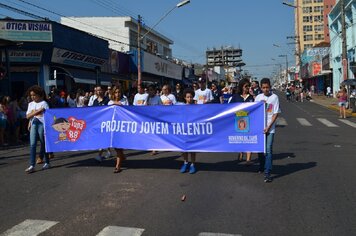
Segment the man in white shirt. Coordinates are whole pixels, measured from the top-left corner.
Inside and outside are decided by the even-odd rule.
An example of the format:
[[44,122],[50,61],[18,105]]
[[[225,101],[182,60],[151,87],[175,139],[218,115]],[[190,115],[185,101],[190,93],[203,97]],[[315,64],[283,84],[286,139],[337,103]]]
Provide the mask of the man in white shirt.
[[275,131],[275,126],[278,115],[280,111],[279,105],[279,101],[278,96],[270,91],[271,87],[270,81],[267,77],[261,80],[261,87],[262,93],[256,96],[255,103],[261,101],[265,103],[266,113],[266,125],[264,131],[266,135],[266,153],[259,153],[260,168],[259,170],[260,172],[264,171],[265,176],[263,181],[267,183],[272,181],[271,175],[272,165],[272,149]]
[[200,87],[197,91],[196,89],[195,93],[194,100],[196,104],[204,104],[208,103],[214,99],[212,94],[211,90],[206,87],[206,80],[203,78],[201,78],[199,79]]
[[134,97],[133,105],[136,106],[143,106],[147,105],[148,95],[149,94],[145,93],[145,87],[141,84],[139,85],[138,86],[138,92]]

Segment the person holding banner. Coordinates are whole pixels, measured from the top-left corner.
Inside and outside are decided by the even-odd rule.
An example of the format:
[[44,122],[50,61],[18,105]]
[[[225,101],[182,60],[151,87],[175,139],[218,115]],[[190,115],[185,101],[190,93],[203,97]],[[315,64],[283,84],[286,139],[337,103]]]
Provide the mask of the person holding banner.
[[[185,173],[188,169],[188,165],[189,167],[189,173],[192,174],[196,173],[195,163],[196,161],[196,153],[194,152],[184,152],[186,153],[182,153],[182,154],[184,161],[184,162],[180,170],[181,173]],[[187,88],[189,89],[185,89],[183,95],[184,93],[185,103],[186,105],[190,105],[194,104],[194,100],[195,92],[191,89]],[[191,163],[189,166],[188,157],[189,153],[191,157]]]
[[[112,90],[110,95],[111,99],[108,103],[108,105],[112,105],[127,106],[129,105],[127,97],[124,95],[123,94],[121,89],[122,88],[114,86]],[[114,173],[119,173],[121,170],[121,164],[122,162],[125,158],[124,153],[122,148],[115,148],[115,150],[117,154],[116,163],[114,171]]]
[[49,157],[48,153],[45,152],[45,148],[44,125],[44,117],[43,115],[46,109],[50,109],[48,103],[44,100],[45,94],[44,90],[39,86],[35,85],[30,87],[28,91],[32,102],[29,103],[28,108],[26,114],[26,118],[30,120],[29,124],[30,136],[30,166],[24,171],[27,173],[31,173],[35,171],[36,157],[37,137],[38,137],[41,145],[40,148],[40,155],[41,159],[44,158],[45,163],[42,168],[44,170],[50,168]]
[[[251,84],[249,80],[247,79],[242,79],[239,81],[238,88],[238,92],[234,94],[229,102],[230,103],[237,103],[250,102],[254,102],[254,98],[253,95],[250,94],[250,88]],[[252,164],[251,161],[251,152],[246,152],[246,166],[250,166]],[[239,161],[242,161],[243,159],[243,152],[240,152],[239,155]]]
[[[104,106],[108,105],[109,101],[109,98],[103,95],[105,94],[103,89],[100,85],[96,87],[97,98],[94,100],[93,105],[94,106]],[[101,162],[104,158],[102,155],[104,151],[105,150],[101,149],[100,148],[98,156],[96,157],[95,158],[96,161]],[[111,156],[110,150],[108,148],[107,153],[105,158],[107,158]]]
[[[151,106],[154,105],[162,105],[162,101],[159,95],[157,95],[157,90],[155,85],[152,84],[148,86],[148,94],[147,105]],[[157,154],[158,152],[154,150],[151,153],[152,156]]]
[[260,172],[264,171],[265,176],[264,177],[264,182],[269,183],[267,182],[272,182],[271,174],[272,166],[272,150],[274,138],[275,130],[275,125],[279,112],[280,114],[279,100],[278,96],[270,91],[271,87],[270,79],[264,77],[261,81],[261,87],[262,93],[258,95],[255,99],[256,103],[257,102],[261,101],[265,103],[266,115],[266,125],[264,131],[266,138],[266,152],[258,154],[260,165],[259,173]]

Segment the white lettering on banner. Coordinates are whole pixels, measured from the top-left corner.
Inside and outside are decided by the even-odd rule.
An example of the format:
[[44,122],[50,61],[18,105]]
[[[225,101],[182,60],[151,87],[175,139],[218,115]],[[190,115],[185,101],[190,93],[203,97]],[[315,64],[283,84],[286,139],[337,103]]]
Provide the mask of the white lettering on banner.
[[173,128],[173,134],[180,135],[212,135],[213,133],[213,128],[212,123],[208,122],[209,123],[171,123]]
[[109,121],[105,121],[101,123],[101,133],[107,132],[112,132],[131,133],[136,133],[137,131],[137,126],[138,126],[137,122],[127,121],[120,121],[113,120]]
[[131,121],[123,121],[111,120],[109,121],[105,121],[101,122],[101,128],[100,126],[101,133],[119,132],[122,133],[130,133],[134,134],[138,132],[138,127],[139,127],[139,134],[154,134],[169,135],[171,129],[174,135],[213,135],[213,125],[211,122],[203,123],[177,123],[155,122],[141,122],[140,127],[137,122]]
[[258,142],[258,136],[256,135],[252,136],[228,136],[229,144],[257,144]]
[[160,122],[142,122],[141,127],[140,133],[149,134],[169,134],[169,132],[168,123]]

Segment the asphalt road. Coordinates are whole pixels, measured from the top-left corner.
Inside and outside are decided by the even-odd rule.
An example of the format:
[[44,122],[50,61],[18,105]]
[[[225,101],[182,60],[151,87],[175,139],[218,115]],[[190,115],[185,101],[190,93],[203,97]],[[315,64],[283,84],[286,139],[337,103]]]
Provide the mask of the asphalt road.
[[[204,235],[218,235],[217,233],[230,235],[356,235],[356,229],[356,153],[356,119],[339,120],[338,114],[312,102],[296,103],[289,103],[281,96],[281,113],[275,138],[273,172],[274,181],[270,183],[263,183],[263,175],[257,173],[257,163],[249,167],[237,162],[237,154],[221,153],[198,153],[197,158],[198,173],[192,175],[179,173],[181,162],[180,153],[164,152],[152,157],[149,152],[135,151],[126,151],[128,156],[121,173],[113,175],[114,159],[108,160],[101,164],[94,162],[95,152],[83,152],[57,153],[52,162],[53,169],[27,174],[23,171],[27,167],[29,148],[25,147],[0,151],[0,234],[26,229],[24,235],[64,235],[99,235],[155,235],[159,236]],[[181,201],[182,195],[186,195],[186,201]]]

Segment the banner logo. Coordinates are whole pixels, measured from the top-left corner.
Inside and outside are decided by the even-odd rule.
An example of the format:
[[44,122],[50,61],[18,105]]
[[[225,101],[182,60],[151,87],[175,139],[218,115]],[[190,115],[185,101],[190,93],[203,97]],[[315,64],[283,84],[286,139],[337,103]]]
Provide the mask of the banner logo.
[[52,128],[58,132],[59,132],[58,140],[56,143],[64,141],[76,142],[80,137],[82,132],[86,127],[86,122],[83,120],[77,120],[77,119],[73,117],[69,117],[68,119],[62,118],[58,118],[54,117],[54,122],[52,126]]
[[244,110],[236,112],[235,123],[235,128],[236,132],[249,132],[250,128],[250,120],[248,115],[248,111],[242,111]]

